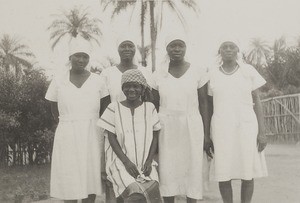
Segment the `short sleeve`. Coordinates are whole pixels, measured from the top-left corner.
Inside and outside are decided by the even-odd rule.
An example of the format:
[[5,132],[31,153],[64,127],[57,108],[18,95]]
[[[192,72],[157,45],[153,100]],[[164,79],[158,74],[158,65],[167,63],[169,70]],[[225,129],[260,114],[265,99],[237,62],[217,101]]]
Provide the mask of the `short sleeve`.
[[100,98],[103,98],[109,95],[109,91],[108,90],[107,85],[103,79],[101,77],[101,81],[99,85],[100,87]]
[[158,90],[158,73],[156,70],[152,75],[152,86],[151,87],[156,90]]
[[249,72],[251,80],[251,85],[252,91],[253,91],[264,85],[266,82],[266,81],[258,72],[254,67],[249,65],[248,68],[249,68]]
[[213,90],[212,92],[211,82],[209,81],[207,86],[208,90],[207,88],[207,93],[209,96],[213,96]]
[[98,126],[110,132],[115,134],[116,133],[115,124],[115,103],[110,103],[102,115],[99,119],[97,123]]
[[144,76],[146,80],[148,85],[152,88],[153,88],[153,82],[154,84],[153,80],[153,76],[152,72],[148,69],[144,67],[142,67],[138,70],[142,70],[141,71]]
[[153,131],[157,131],[161,129],[161,126],[157,111],[156,112],[156,107],[155,109],[154,105],[152,105],[152,121]]
[[205,85],[208,81],[208,73],[204,71],[200,71],[197,73],[198,81],[198,85],[197,87],[198,89]]
[[58,100],[58,87],[57,82],[55,78],[53,78],[50,84],[46,93],[45,98],[46,99],[50,101],[57,102]]

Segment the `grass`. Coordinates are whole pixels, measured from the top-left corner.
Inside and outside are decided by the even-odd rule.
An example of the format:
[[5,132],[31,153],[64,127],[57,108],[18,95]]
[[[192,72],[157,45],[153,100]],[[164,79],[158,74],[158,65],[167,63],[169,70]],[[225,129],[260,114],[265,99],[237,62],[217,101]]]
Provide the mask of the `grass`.
[[25,168],[24,166],[1,168],[0,171],[0,202],[8,202],[23,203],[41,200],[49,198],[50,182],[50,165],[27,166]]

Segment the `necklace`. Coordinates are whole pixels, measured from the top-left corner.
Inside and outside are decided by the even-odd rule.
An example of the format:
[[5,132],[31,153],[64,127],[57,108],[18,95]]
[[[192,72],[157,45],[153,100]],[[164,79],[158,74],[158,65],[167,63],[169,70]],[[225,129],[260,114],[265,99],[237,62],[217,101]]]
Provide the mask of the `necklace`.
[[229,72],[225,71],[223,67],[224,66],[220,66],[221,71],[225,74],[227,75],[231,75],[237,71],[239,66],[238,63],[233,70]]

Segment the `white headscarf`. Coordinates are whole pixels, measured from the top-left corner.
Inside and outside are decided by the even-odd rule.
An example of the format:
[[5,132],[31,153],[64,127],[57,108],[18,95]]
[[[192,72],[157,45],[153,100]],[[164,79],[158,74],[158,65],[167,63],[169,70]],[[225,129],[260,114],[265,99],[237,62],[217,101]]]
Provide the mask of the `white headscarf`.
[[122,42],[129,41],[133,43],[136,49],[135,56],[134,54],[133,60],[133,64],[138,65],[137,55],[138,53],[137,45],[136,41],[136,37],[132,35],[128,34],[124,34],[119,36],[118,37],[116,41],[117,45],[116,43],[116,48],[118,51],[118,48]]
[[91,49],[91,45],[88,41],[83,38],[79,36],[75,37],[77,38],[72,38],[69,43],[69,56],[70,56],[76,53],[80,53],[80,52],[88,54],[90,56],[92,51]]
[[[168,35],[165,40],[165,48],[167,48],[167,47],[171,42],[176,40],[180,40],[184,42],[186,46],[187,47],[185,56],[185,60],[188,60],[186,56],[187,56],[188,44],[187,38],[185,34],[175,33],[171,33],[173,34]],[[159,68],[159,73],[164,76],[166,76],[168,74],[168,70],[169,66],[170,58],[167,52],[164,58],[164,59],[158,68]]]
[[241,45],[240,41],[236,37],[232,35],[227,35],[229,36],[223,36],[219,41],[218,45],[219,47],[218,46],[217,61],[217,65],[220,66],[221,66],[223,62],[222,59],[222,58],[219,52],[221,45],[226,42],[231,42],[235,44],[238,48],[239,50],[237,54],[237,57],[236,62],[240,65],[242,63],[244,63],[242,58]]

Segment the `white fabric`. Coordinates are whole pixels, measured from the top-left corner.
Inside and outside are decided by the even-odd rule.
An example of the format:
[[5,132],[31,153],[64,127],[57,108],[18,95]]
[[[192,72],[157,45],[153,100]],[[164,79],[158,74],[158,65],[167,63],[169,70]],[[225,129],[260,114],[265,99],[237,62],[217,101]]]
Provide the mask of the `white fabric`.
[[227,181],[233,179],[243,179],[248,180],[259,177],[267,176],[267,171],[264,153],[258,153],[256,140],[258,132],[258,125],[256,115],[253,109],[252,91],[265,84],[265,81],[252,66],[243,63],[233,75],[225,75],[219,68],[212,70],[209,74],[209,94],[213,96],[214,112],[211,123],[212,141],[213,139],[215,153],[210,169],[210,179],[217,181]]
[[169,73],[166,75],[159,72],[154,73],[154,88],[159,91],[160,99],[160,107],[159,114],[162,127],[159,137],[159,167],[160,189],[162,196],[186,195],[191,198],[202,199],[202,168],[203,146],[204,132],[202,119],[199,110],[199,106],[197,89],[201,88],[207,81],[207,77],[205,73],[200,73],[194,69],[196,67],[191,66],[184,75],[179,78],[175,78]]
[[[134,115],[132,116],[130,108],[124,106],[118,102],[112,102],[107,108],[99,120],[97,124],[106,130],[115,134],[120,145],[123,151],[126,155],[137,167],[140,172],[148,156],[153,136],[153,131],[157,131],[161,128],[156,110],[153,104],[149,102],[145,102],[134,110]],[[113,185],[114,191],[117,197],[132,183],[137,181],[126,171],[125,167],[121,161],[116,155],[107,141],[105,144],[105,149],[106,171],[109,179]],[[158,164],[153,160],[152,167],[152,171],[148,179],[158,181],[158,176],[156,168]]]
[[180,40],[185,42],[185,44],[188,44],[186,35],[179,33],[172,33],[166,37],[165,42],[165,46],[166,48],[169,44],[170,43],[175,40]]
[[[112,66],[103,70],[100,76],[102,77],[105,82],[108,89],[109,94],[112,102],[117,101],[122,101],[126,99],[126,98],[121,88],[121,83],[122,73],[116,66]],[[152,87],[153,82],[152,75],[151,71],[150,71],[144,67],[138,66],[138,68],[142,73],[146,79],[149,86]]]
[[131,41],[135,46],[136,48],[137,44],[136,41],[136,37],[132,36],[134,35],[126,34],[127,35],[121,34],[123,35],[119,35],[117,41],[116,39],[117,45],[118,48],[122,42],[127,41]]
[[90,42],[79,36],[75,37],[77,38],[73,38],[70,40],[69,47],[69,56],[70,56],[76,53],[80,53],[80,52],[88,54],[90,57],[91,53],[91,46]]
[[98,75],[92,73],[80,89],[70,82],[69,73],[54,77],[49,87],[45,97],[48,100],[58,102],[59,118],[59,122],[55,134],[52,157],[51,173],[50,196],[66,200],[87,198],[88,194],[93,194],[102,195],[100,171],[101,149],[103,138],[99,134],[100,129],[95,125],[99,117],[100,103],[100,98],[107,95],[105,84]]
[[220,38],[218,43],[219,47],[220,48],[223,43],[226,42],[231,42],[235,44],[240,50],[241,48],[241,44],[237,37],[236,37],[232,35],[225,35]]

